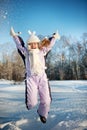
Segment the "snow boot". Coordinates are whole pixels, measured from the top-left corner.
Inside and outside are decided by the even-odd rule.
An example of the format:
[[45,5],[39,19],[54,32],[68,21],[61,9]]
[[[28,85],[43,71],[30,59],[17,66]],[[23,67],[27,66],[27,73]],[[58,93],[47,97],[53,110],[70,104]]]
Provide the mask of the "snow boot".
[[40,119],[42,123],[46,123],[46,118],[45,117],[40,115],[38,112],[38,109],[37,112],[39,115]]
[[42,123],[46,123],[46,118],[43,116],[39,115],[40,117],[40,119]]

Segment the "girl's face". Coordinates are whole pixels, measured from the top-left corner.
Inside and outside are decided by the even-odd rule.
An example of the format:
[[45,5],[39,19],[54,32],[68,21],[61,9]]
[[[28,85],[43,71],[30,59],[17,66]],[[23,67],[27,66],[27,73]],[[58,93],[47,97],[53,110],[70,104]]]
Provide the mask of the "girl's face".
[[32,42],[34,43],[28,43],[28,49],[37,49],[38,47],[38,43],[36,42]]

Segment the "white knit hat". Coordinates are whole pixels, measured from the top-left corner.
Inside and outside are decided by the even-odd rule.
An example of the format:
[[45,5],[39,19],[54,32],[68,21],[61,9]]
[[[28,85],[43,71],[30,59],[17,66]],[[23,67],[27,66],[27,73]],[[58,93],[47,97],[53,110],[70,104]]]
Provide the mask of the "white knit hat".
[[34,32],[32,32],[29,30],[28,32],[30,36],[28,40],[27,39],[27,43],[40,42],[40,39],[34,34],[36,34],[34,30]]

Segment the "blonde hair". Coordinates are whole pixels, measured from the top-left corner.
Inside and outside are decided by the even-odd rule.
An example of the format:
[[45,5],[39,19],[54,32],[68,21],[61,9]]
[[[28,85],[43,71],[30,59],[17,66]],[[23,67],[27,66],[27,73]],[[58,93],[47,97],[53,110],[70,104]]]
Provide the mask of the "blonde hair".
[[39,49],[42,49],[44,47],[48,47],[50,43],[50,40],[46,38],[42,40],[39,45]]

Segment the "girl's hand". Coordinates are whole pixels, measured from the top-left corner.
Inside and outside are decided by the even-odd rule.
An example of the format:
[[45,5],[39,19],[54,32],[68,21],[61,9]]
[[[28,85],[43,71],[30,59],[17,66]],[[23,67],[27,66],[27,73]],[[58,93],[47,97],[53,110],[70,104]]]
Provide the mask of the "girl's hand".
[[57,30],[56,33],[53,34],[53,37],[56,39],[60,40],[60,35]]
[[10,30],[10,35],[13,36],[17,35],[16,34],[12,26]]

